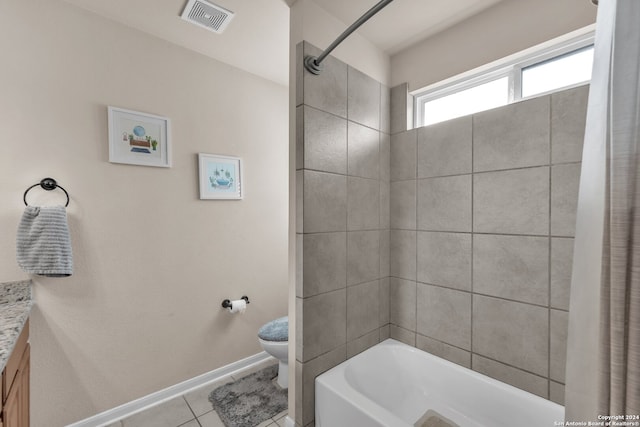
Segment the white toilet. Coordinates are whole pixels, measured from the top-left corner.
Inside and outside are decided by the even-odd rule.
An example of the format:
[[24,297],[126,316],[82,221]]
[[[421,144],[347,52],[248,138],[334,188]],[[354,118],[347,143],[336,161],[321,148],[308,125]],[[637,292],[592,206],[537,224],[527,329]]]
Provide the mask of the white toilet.
[[279,360],[279,364],[277,384],[284,389],[288,389],[288,317],[286,316],[274,320],[263,325],[258,332],[259,341],[263,349],[272,356]]

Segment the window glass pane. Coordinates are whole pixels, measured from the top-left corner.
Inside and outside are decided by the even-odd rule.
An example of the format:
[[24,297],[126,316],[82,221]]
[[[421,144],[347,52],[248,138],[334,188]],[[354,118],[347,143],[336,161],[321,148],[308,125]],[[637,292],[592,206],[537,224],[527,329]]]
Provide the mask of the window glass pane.
[[423,104],[423,121],[422,125],[428,125],[466,115],[508,104],[508,78],[507,76],[464,90],[443,97],[428,101]]
[[594,50],[592,45],[588,47],[529,67],[522,69],[522,96],[523,98],[538,94],[547,92],[564,87],[589,81],[591,77]]

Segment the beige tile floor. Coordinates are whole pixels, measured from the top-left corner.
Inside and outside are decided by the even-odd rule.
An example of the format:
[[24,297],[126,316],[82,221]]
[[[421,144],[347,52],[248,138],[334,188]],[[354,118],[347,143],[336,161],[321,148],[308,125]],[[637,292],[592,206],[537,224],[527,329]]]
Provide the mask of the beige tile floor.
[[[237,380],[258,370],[274,364],[274,360],[269,360],[253,367],[222,378],[214,382],[179,397],[174,398],[166,402],[112,424],[107,427],[225,427],[209,401],[208,396],[213,389],[228,382]],[[257,427],[283,427],[287,411],[283,411],[272,418],[261,423]]]

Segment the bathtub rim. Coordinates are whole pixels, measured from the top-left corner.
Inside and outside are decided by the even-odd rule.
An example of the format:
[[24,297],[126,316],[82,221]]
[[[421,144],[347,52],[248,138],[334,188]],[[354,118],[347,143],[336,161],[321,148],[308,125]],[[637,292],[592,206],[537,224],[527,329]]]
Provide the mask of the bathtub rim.
[[376,420],[380,419],[390,425],[412,425],[404,420],[357,389],[347,379],[345,373],[349,363],[357,363],[359,359],[367,357],[366,352],[374,348],[401,348],[412,353],[419,353],[419,357],[425,357],[465,375],[469,375],[491,386],[500,388],[507,392],[514,393],[538,403],[559,415],[557,421],[563,421],[565,412],[564,406],[545,398],[468,368],[392,338],[388,338],[363,351],[321,374],[314,379],[315,397],[315,415],[317,420],[319,415],[318,406],[318,386],[323,387],[328,391],[337,395],[360,408],[364,408],[368,414],[374,415]]

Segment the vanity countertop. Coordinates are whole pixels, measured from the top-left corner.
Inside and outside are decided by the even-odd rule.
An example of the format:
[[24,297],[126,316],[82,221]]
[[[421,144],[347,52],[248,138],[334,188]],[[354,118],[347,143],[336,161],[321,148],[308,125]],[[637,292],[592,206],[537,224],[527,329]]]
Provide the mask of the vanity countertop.
[[20,334],[28,318],[32,304],[31,291],[31,280],[0,283],[0,371],[4,370],[7,361],[12,352]]

